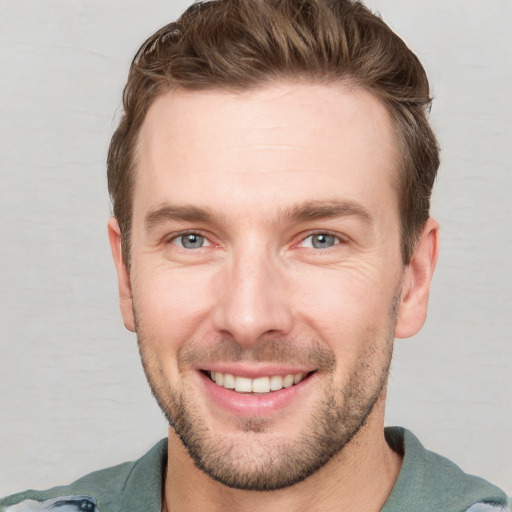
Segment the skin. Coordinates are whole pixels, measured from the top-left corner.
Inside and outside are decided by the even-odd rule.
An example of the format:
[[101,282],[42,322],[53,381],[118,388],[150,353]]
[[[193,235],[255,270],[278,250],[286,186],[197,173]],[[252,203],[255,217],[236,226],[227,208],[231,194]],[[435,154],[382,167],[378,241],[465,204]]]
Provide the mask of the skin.
[[[117,220],[109,221],[109,235],[118,274],[121,310],[126,328],[137,332],[145,370],[159,402],[172,413],[180,396],[188,406],[193,428],[209,441],[208,447],[229,450],[237,474],[255,474],[291,453],[300,455],[304,440],[315,432],[315,422],[327,397],[334,399],[338,409],[375,402],[371,408],[354,413],[364,420],[342,449],[306,479],[281,489],[261,493],[228,487],[199,469],[172,428],[169,432],[169,456],[164,497],[171,510],[318,510],[381,510],[400,470],[401,458],[388,447],[383,434],[386,377],[394,338],[414,335],[425,321],[429,288],[438,253],[438,224],[430,218],[420,236],[409,266],[401,262],[399,220],[395,180],[398,161],[390,118],[383,104],[369,92],[344,85],[293,84],[284,82],[241,93],[171,91],[157,98],[147,114],[138,143],[137,175],[133,203],[132,248],[130,269],[123,259]],[[283,405],[244,412],[243,406],[235,412],[211,398],[201,368],[257,375],[298,369],[314,372]],[[184,232],[204,236],[204,245],[193,249],[183,247]],[[329,247],[314,248],[312,234],[332,234]],[[328,356],[325,360],[315,358],[313,348]]]

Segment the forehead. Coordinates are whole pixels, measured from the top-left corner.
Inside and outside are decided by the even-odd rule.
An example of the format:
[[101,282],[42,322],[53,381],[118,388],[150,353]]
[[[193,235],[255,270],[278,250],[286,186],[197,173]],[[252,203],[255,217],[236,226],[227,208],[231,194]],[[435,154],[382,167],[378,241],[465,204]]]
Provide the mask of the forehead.
[[157,98],[149,110],[138,139],[134,204],[134,214],[164,202],[201,203],[206,207],[228,207],[237,203],[270,210],[277,205],[287,207],[287,201],[292,202],[335,198],[339,193],[344,199],[357,200],[362,196],[382,194],[392,200],[387,206],[395,207],[394,181],[397,174],[397,160],[391,120],[386,108],[379,99],[365,90],[341,84],[331,85],[280,83],[258,89],[241,92],[220,91],[170,91]]

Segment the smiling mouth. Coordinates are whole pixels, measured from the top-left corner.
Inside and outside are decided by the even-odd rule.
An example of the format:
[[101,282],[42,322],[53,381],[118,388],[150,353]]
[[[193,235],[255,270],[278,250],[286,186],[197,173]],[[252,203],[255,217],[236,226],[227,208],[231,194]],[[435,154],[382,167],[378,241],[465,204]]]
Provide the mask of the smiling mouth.
[[297,385],[314,372],[283,375],[265,376],[252,379],[247,377],[238,376],[231,374],[212,371],[203,371],[209,378],[218,385],[226,389],[230,389],[240,393],[266,394]]

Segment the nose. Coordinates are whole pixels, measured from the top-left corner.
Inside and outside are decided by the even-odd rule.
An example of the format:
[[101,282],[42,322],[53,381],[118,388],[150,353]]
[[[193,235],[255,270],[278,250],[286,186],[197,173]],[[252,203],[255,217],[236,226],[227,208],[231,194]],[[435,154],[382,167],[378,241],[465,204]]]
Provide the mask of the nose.
[[228,271],[224,275],[224,279],[214,314],[215,329],[224,336],[230,336],[241,345],[248,346],[261,342],[263,337],[270,334],[283,336],[290,333],[293,325],[293,317],[283,271],[279,269],[279,262],[274,261],[265,254],[257,254],[246,251],[244,255],[240,254],[233,261]]

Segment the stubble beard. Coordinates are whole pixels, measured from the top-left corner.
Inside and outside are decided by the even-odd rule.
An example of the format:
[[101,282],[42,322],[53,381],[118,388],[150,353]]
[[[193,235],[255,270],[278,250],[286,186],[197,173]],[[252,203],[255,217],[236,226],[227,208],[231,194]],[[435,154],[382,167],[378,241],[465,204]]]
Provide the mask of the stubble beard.
[[[179,437],[195,465],[213,479],[231,488],[247,490],[270,491],[285,488],[302,481],[317,471],[336,456],[341,456],[344,449],[365,424],[379,398],[385,393],[392,355],[398,298],[395,297],[391,310],[389,331],[385,337],[369,334],[370,338],[364,341],[366,348],[360,356],[349,380],[344,387],[335,384],[336,359],[331,351],[313,343],[314,347],[300,356],[301,361],[315,363],[326,382],[323,399],[317,404],[295,439],[272,437],[268,422],[261,418],[238,418],[236,426],[240,434],[236,436],[223,436],[222,432],[211,431],[206,424],[193,400],[182,392],[172,388],[164,375],[162,367],[149,353],[150,342],[144,334],[144,330],[138,322],[137,336],[142,362],[152,393],[171,426]],[[274,340],[253,350],[247,356],[247,351],[231,340],[224,340],[220,352],[233,354],[231,360],[272,361],[297,360],[297,347],[288,340]],[[186,367],[190,354],[178,354],[179,366]],[[219,351],[211,356],[218,357]]]

